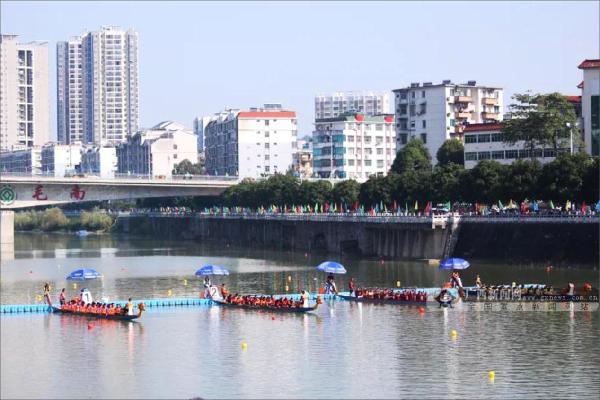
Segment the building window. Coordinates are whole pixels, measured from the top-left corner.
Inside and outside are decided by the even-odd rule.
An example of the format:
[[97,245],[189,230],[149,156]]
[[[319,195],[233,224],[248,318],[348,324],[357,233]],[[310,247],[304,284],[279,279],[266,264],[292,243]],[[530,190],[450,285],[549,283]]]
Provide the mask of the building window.
[[270,136],[270,132],[269,131],[265,131],[265,138],[271,137]]
[[426,144],[427,142],[427,135],[426,133],[422,133],[420,136],[422,141]]
[[383,168],[384,164],[384,161],[382,160],[377,160],[377,168]]
[[370,167],[372,163],[372,161],[370,160],[366,160],[365,159],[364,164],[366,167]]
[[265,126],[269,126],[269,121],[267,118],[265,121]]
[[354,136],[350,135],[348,136],[347,137],[347,141],[350,142],[354,142]]
[[519,150],[518,154],[519,158],[529,158],[530,156],[530,150],[528,149],[521,149],[523,150]]
[[426,120],[423,120],[422,123],[422,128],[425,129],[426,127]]
[[348,161],[348,165],[350,166],[354,166],[354,160],[350,159]]
[[533,157],[540,158],[542,157],[543,151],[542,149],[533,149],[532,154]]
[[265,149],[269,149],[270,148],[270,144],[269,143],[265,143],[264,146]]
[[544,149],[543,152],[543,156],[546,157],[556,157],[556,151],[553,149]]
[[416,92],[412,91],[414,92],[411,92],[411,97],[414,99],[416,96]]
[[404,145],[407,144],[407,134],[400,134],[400,144]]
[[177,144],[174,144],[173,147],[174,150],[177,150],[178,146],[177,148]]
[[265,165],[264,170],[266,173],[270,172],[270,166],[266,166]]
[[483,143],[490,142],[491,139],[491,135],[489,134],[481,134],[477,136],[479,137],[478,138],[477,142],[479,143]]
[[264,157],[265,160],[270,160],[270,155],[266,154]]
[[422,98],[425,98],[426,96],[426,92],[424,89],[422,92]]
[[487,160],[491,158],[491,153],[489,152],[480,152],[476,154],[478,155],[477,156],[478,160]]
[[475,152],[466,152],[465,155],[465,160],[468,161],[476,161],[477,159],[477,153]]
[[494,133],[492,134],[491,135],[491,141],[494,142],[502,142],[502,134],[500,133]]
[[505,159],[514,159],[518,158],[518,151],[516,150],[506,150],[505,153]]
[[464,139],[465,141],[465,143],[477,143],[477,135],[465,135]]
[[399,108],[399,114],[401,115],[405,115],[407,112],[407,105],[400,105]]
[[382,155],[383,153],[383,148],[378,148],[376,149],[377,153],[376,154],[378,155]]
[[493,151],[492,154],[492,159],[496,160],[503,159],[504,159],[504,151]]
[[415,121],[411,121],[410,126],[411,129],[415,129]]
[[176,159],[178,158],[178,154],[173,154],[173,158]]

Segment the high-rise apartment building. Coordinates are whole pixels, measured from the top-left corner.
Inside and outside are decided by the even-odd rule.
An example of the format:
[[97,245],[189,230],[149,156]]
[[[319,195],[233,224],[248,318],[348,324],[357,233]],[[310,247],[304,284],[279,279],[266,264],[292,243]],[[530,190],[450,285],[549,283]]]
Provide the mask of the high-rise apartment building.
[[396,155],[396,149],[394,123],[394,115],[367,116],[357,113],[349,113],[334,118],[316,119],[315,124],[315,130],[313,134],[313,170],[320,178],[335,178],[354,179],[360,182],[367,180],[371,176],[385,176],[390,169]]
[[46,42],[19,43],[16,35],[6,35],[2,34],[0,40],[0,151],[18,150],[42,145],[50,140],[48,82],[48,47]]
[[410,87],[394,90],[395,99],[396,132],[397,150],[401,149],[412,138],[419,138],[424,142],[432,157],[432,162],[436,163],[436,153],[445,140],[452,138],[462,139],[465,126],[474,123],[494,123],[503,119],[503,90],[497,87],[477,86],[475,81],[470,81],[465,84],[455,84],[448,80],[444,80],[441,84],[423,83],[412,83]]
[[90,32],[65,42],[57,43],[58,138],[61,142],[68,143],[79,141],[99,145],[115,145],[124,141],[138,129],[138,34],[133,30],[124,30],[118,27],[103,27],[98,31]]
[[600,155],[600,59],[589,59],[584,61],[577,67],[583,71],[583,80],[580,85],[582,91],[581,102],[582,117],[585,148],[588,154],[597,157]]
[[337,92],[326,94],[320,94],[315,97],[315,119],[334,118],[348,112],[358,112],[369,116],[389,113],[390,105],[390,94],[386,92],[381,93],[369,91],[361,92]]
[[252,108],[248,111],[242,111],[235,109],[225,110],[215,115],[205,128],[204,133],[206,168],[207,173],[211,175],[227,175],[243,177],[258,178],[279,173],[284,173],[293,165],[293,154],[296,150],[297,144],[297,121],[295,112],[285,110],[278,104],[266,104],[261,108]]

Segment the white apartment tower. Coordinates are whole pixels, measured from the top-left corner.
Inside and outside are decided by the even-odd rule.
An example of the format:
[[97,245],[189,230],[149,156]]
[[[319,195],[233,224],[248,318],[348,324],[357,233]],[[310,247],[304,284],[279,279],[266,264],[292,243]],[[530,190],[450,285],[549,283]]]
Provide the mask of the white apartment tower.
[[465,84],[455,84],[448,80],[444,80],[441,84],[423,83],[412,83],[410,87],[393,90],[395,97],[396,137],[398,151],[413,138],[419,138],[424,142],[432,157],[432,162],[436,162],[436,153],[445,140],[452,138],[458,138],[462,140],[465,126],[474,123],[493,123],[503,120],[503,92],[502,88],[484,86],[477,86],[475,81],[470,81]]
[[138,33],[131,29],[126,31],[118,27],[102,27],[101,30],[87,33],[80,37],[58,43],[57,48],[58,131],[58,137],[61,142],[68,143],[80,141],[101,146],[122,143],[138,129]]
[[370,116],[389,113],[390,105],[390,95],[386,92],[380,92],[364,91],[362,92],[337,92],[326,94],[320,94],[315,97],[315,119],[334,118],[348,112],[358,112]]
[[335,118],[317,119],[315,123],[315,130],[313,134],[313,170],[320,178],[334,178],[353,179],[361,182],[365,181],[371,176],[385,176],[390,169],[396,155],[396,149],[394,123],[393,115],[366,116],[358,113],[348,113]]
[[293,155],[296,151],[297,145],[297,120],[295,112],[282,109],[280,104],[266,104],[261,108],[252,108],[248,111],[242,111],[235,109],[226,110],[215,115],[204,129],[204,136],[206,164],[207,173],[211,175],[225,175],[254,178],[258,178],[272,175],[276,173],[286,173],[293,163]]
[[48,46],[46,42],[39,42],[21,43],[17,42],[17,35],[6,35],[2,34],[0,40],[0,151],[18,150],[42,145],[49,141],[50,137],[49,111]]

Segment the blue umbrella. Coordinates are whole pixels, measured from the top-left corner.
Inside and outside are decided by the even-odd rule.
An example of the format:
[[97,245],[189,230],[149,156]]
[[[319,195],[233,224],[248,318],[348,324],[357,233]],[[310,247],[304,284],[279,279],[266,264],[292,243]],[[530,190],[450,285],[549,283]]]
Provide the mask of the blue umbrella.
[[317,270],[328,273],[340,274],[344,274],[347,272],[343,265],[333,261],[325,261],[317,266]]
[[229,275],[229,271],[222,266],[216,265],[204,265],[204,266],[196,271],[195,274],[196,275],[202,276],[207,275]]
[[93,269],[83,268],[71,272],[67,277],[66,279],[71,280],[78,280],[95,279],[100,277],[101,275],[95,270]]
[[466,260],[459,258],[447,258],[449,259],[445,259],[440,262],[440,269],[447,270],[459,270],[466,269],[471,265]]

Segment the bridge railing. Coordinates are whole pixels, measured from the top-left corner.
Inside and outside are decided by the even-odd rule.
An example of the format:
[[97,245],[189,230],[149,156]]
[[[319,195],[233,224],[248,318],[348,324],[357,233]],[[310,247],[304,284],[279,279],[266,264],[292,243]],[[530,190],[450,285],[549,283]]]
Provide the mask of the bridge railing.
[[35,179],[42,178],[45,180],[61,180],[68,179],[79,180],[83,179],[102,180],[114,180],[118,181],[131,180],[162,181],[234,181],[240,180],[237,176],[224,176],[202,175],[193,175],[189,174],[183,175],[159,175],[137,174],[125,174],[117,173],[112,177],[108,178],[93,174],[82,173],[65,176],[57,176],[53,173],[39,173],[35,174],[18,172],[0,172],[0,178],[4,177],[27,178]]

